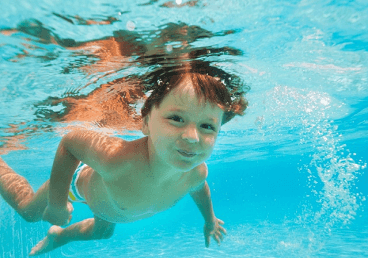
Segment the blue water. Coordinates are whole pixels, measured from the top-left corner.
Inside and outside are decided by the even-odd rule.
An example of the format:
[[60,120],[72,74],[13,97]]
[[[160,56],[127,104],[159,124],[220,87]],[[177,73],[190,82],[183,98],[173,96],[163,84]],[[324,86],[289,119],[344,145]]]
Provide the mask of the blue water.
[[[41,257],[333,257],[368,257],[367,165],[368,155],[368,50],[367,23],[368,2],[364,1],[208,1],[184,1],[179,5],[174,1],[38,1],[36,5],[30,1],[6,1],[2,2],[0,24],[0,154],[13,169],[27,178],[36,190],[48,178],[54,154],[62,135],[75,126],[89,127],[120,135],[127,139],[141,137],[140,133],[133,128],[118,128],[113,125],[99,127],[101,121],[67,119],[66,103],[54,101],[67,96],[83,98],[106,83],[132,74],[141,75],[150,69],[149,65],[143,65],[139,58],[157,53],[171,53],[187,45],[189,49],[228,48],[231,53],[209,54],[200,57],[225,70],[239,76],[251,87],[247,96],[249,106],[244,117],[240,117],[223,126],[215,150],[208,163],[210,172],[208,178],[216,216],[224,221],[228,234],[220,248],[213,243],[209,249],[205,248],[202,233],[203,219],[190,198],[186,197],[171,209],[151,218],[131,224],[118,225],[113,238],[109,240],[71,243]],[[1,199],[0,204],[0,257],[26,257],[32,247],[44,237],[50,225],[42,222],[30,224],[24,221]],[[115,36],[124,32],[138,48],[126,57],[112,55],[101,64],[99,58],[84,50],[71,49],[71,42],[86,42]],[[198,26],[191,32],[197,36],[186,41],[172,34],[164,38],[165,28]],[[72,223],[93,216],[85,205],[76,204]],[[102,24],[88,24],[88,19]],[[110,20],[109,24],[101,23]]]

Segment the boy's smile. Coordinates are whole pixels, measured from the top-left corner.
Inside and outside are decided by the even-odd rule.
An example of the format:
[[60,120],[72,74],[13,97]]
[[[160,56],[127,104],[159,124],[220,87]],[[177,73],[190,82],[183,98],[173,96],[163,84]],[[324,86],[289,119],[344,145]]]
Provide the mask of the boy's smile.
[[164,98],[159,107],[154,107],[144,122],[143,129],[143,133],[149,136],[149,145],[150,161],[159,166],[164,169],[186,172],[203,163],[212,153],[217,136],[221,126],[222,117],[224,112],[221,108],[214,104],[207,102],[197,96],[190,80],[184,80]]

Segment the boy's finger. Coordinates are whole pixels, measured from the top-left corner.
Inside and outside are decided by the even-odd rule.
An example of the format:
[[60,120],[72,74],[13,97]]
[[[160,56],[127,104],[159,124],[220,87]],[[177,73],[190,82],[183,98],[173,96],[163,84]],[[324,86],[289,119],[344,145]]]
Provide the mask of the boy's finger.
[[225,228],[221,227],[219,227],[219,230],[226,235],[227,235],[227,232]]
[[205,246],[208,248],[210,244],[210,236],[205,236]]
[[225,224],[224,221],[223,221],[219,219],[217,219],[219,224],[224,225]]
[[220,239],[218,235],[215,235],[213,236],[219,246],[221,243]]
[[221,239],[219,240],[223,241],[224,237],[221,233],[222,232],[217,232],[216,235]]

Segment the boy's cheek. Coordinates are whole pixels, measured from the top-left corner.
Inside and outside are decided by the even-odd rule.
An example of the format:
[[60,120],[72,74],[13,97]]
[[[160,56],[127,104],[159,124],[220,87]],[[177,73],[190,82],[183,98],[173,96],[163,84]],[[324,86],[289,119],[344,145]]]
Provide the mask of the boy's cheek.
[[214,136],[210,136],[205,138],[205,143],[206,145],[211,147],[213,148],[215,144],[216,140],[216,137]]
[[181,133],[175,128],[169,126],[171,125],[166,125],[162,127],[156,132],[159,134],[163,137],[179,137],[177,136]]

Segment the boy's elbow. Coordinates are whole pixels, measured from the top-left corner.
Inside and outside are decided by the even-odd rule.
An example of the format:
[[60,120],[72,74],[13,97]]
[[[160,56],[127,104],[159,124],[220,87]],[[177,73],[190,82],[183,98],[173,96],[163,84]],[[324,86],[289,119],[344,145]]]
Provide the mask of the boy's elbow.
[[81,136],[82,130],[75,130],[66,134],[61,140],[59,146],[60,149],[74,157],[76,159],[80,161],[85,159],[86,153],[86,149],[85,144],[82,137],[81,139]]
[[96,231],[94,236],[95,236],[96,239],[109,239],[113,236],[115,227],[115,225],[109,227]]
[[207,189],[209,189],[208,186],[207,181],[205,180],[202,182],[190,191],[190,195],[193,197],[197,196],[198,195],[203,195],[203,193],[207,193],[208,192]]
[[114,232],[114,230],[108,229],[101,235],[101,239],[109,239],[113,236]]
[[68,133],[64,136],[63,136],[59,144],[59,147],[64,149],[66,150],[70,149],[71,145],[72,141],[73,143],[73,137],[74,139],[75,135],[73,131]]

